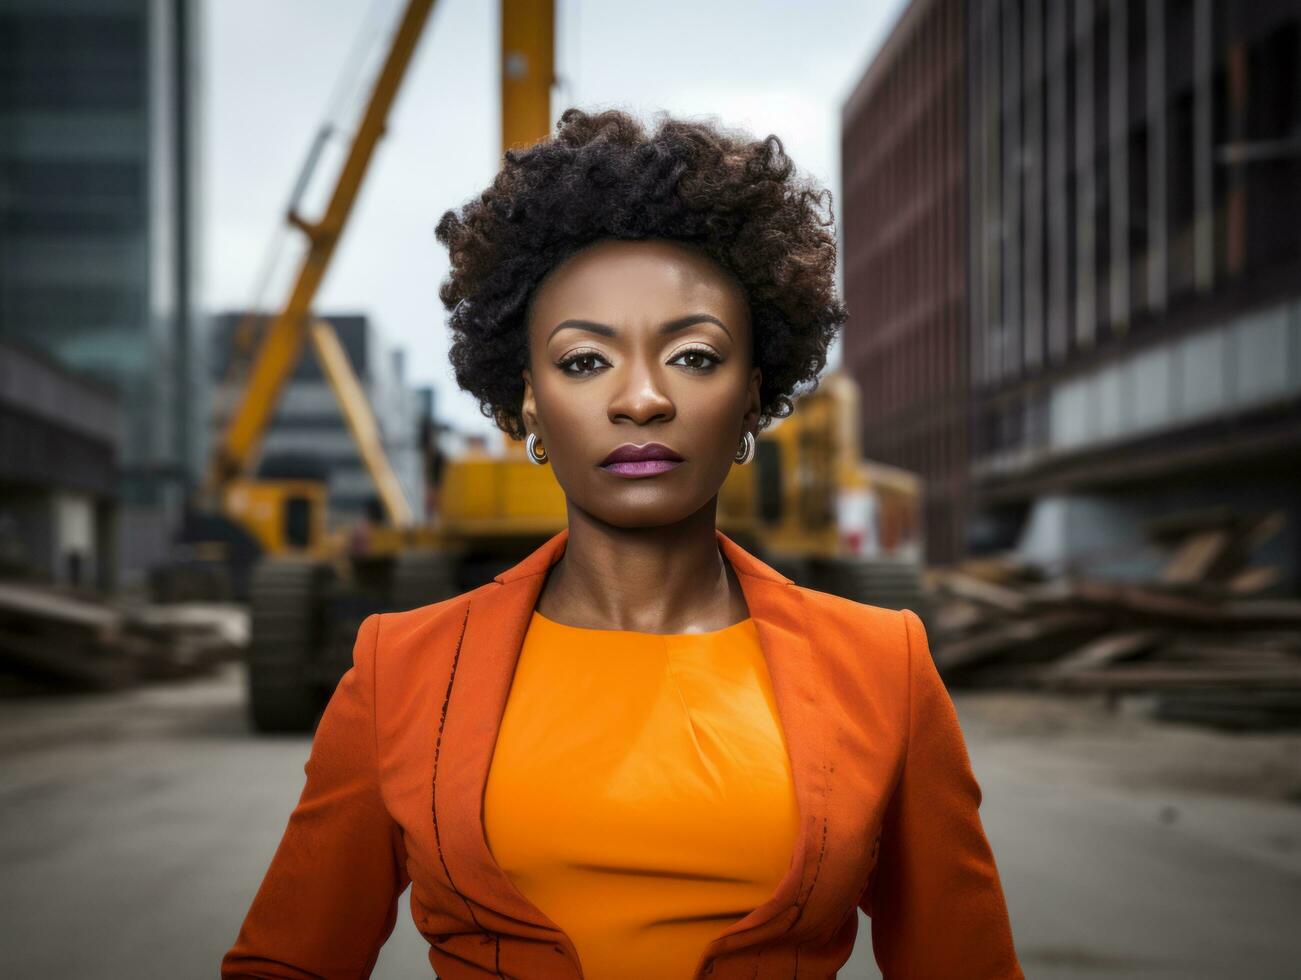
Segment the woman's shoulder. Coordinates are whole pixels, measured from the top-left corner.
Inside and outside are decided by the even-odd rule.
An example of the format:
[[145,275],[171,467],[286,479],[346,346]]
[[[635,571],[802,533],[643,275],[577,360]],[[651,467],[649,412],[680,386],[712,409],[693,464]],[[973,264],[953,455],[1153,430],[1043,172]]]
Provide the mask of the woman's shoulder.
[[488,589],[501,587],[495,582],[489,583],[447,598],[419,606],[376,614],[375,654],[381,671],[387,667],[390,672],[406,666],[427,666],[428,659],[445,645],[443,641],[450,636],[452,641],[463,628],[471,601]]
[[793,584],[805,606],[808,635],[820,658],[832,658],[849,673],[879,677],[884,674],[905,678],[909,669],[910,653],[925,636],[920,617],[911,609],[896,609],[857,601],[839,595]]
[[808,608],[810,616],[817,619],[811,626],[855,632],[869,630],[879,642],[906,644],[905,616],[913,610],[904,610],[857,601],[843,596],[792,583],[789,587],[796,590]]

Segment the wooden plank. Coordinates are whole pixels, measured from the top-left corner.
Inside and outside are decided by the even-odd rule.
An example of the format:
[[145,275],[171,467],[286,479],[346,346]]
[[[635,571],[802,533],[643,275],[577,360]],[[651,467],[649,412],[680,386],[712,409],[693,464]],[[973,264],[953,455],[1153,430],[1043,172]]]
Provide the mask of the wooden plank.
[[1028,610],[1030,604],[1021,594],[1012,589],[999,585],[957,571],[942,571],[936,574],[940,587],[957,596],[995,608],[1008,613],[1021,614]]
[[968,558],[961,561],[956,568],[937,568],[941,574],[952,571],[995,584],[1010,586],[1021,582],[1042,579],[1042,573],[1037,567],[1012,553],[1007,553]]
[[1058,678],[1090,669],[1105,666],[1114,662],[1135,657],[1150,650],[1165,639],[1167,634],[1159,630],[1138,630],[1120,633],[1111,633],[1097,638],[1076,651],[1057,661],[1042,673],[1045,678]]
[[1228,546],[1207,571],[1205,581],[1222,583],[1231,578],[1243,569],[1257,550],[1286,526],[1287,518],[1283,511],[1276,511],[1254,518],[1244,519],[1236,529]]
[[11,583],[0,583],[0,613],[37,619],[45,619],[94,631],[110,631],[118,627],[122,618],[120,612],[112,608],[60,595],[48,589]]
[[1159,581],[1171,585],[1179,585],[1200,583],[1208,579],[1212,570],[1229,549],[1232,537],[1226,529],[1216,529],[1198,532],[1188,537],[1169,560],[1158,575]]
[[1060,634],[1091,628],[1105,628],[1105,620],[1092,612],[1062,611],[1043,614],[1032,619],[1007,622],[968,638],[935,646],[934,655],[938,668],[942,671],[969,666],[1011,653],[1018,649]]
[[1229,593],[1239,596],[1253,595],[1273,586],[1279,582],[1282,577],[1280,569],[1275,566],[1256,566],[1242,569],[1227,580],[1225,587]]
[[935,640],[960,636],[988,624],[990,617],[987,610],[966,600],[953,599],[939,605],[927,622],[928,634]]
[[1165,622],[1204,623],[1216,623],[1222,619],[1221,604],[1189,597],[1165,594],[1152,589],[1125,583],[1116,583],[1088,580],[1074,582],[1072,593],[1077,600],[1096,606],[1103,606]]

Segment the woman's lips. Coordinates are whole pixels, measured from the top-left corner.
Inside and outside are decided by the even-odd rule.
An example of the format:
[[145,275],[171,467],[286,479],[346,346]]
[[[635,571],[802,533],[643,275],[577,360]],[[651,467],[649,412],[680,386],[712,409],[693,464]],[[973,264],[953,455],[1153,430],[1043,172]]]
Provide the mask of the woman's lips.
[[680,465],[681,461],[677,460],[657,459],[637,461],[619,462],[604,465],[600,468],[623,477],[634,478],[657,475],[668,471]]

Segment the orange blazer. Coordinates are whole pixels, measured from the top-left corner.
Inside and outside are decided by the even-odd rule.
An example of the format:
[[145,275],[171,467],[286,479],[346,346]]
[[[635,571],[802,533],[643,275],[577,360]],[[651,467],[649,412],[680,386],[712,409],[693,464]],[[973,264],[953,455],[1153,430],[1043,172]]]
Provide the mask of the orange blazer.
[[[563,931],[520,893],[493,859],[483,831],[482,802],[493,749],[523,638],[549,568],[564,554],[567,528],[487,584],[453,598],[409,611],[371,615],[359,627],[353,659],[320,720],[305,769],[306,785],[234,944],[222,959],[222,978],[366,978],[395,924],[399,897],[410,883],[412,918],[430,944],[430,962],[440,978],[581,978],[576,948]],[[833,978],[852,952],[861,908],[871,917],[873,948],[885,979],[1021,978],[1000,881],[978,814],[981,798],[954,709],[930,655],[923,626],[915,613],[870,606],[799,586],[717,531],[721,551],[736,571],[767,662],[790,758],[801,822],[791,864],[771,897],[720,932],[705,950],[694,976],[722,980]]]

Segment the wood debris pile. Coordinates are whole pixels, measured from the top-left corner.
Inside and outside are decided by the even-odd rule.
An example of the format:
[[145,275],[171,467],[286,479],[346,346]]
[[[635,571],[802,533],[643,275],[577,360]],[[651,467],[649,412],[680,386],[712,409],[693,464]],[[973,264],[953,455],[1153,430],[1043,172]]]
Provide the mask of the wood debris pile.
[[44,586],[0,582],[0,672],[14,689],[45,688],[100,690],[119,688],[144,680],[191,676],[238,655],[246,640],[247,616],[240,607],[215,605],[126,606],[81,593]]
[[1252,554],[1285,526],[1282,512],[1247,518],[1218,510],[1161,519],[1145,528],[1151,540],[1167,549],[1169,558],[1154,580],[1140,582],[1101,580],[1076,574],[1050,577],[1034,566],[1004,557],[979,559],[928,573],[935,611],[927,625],[937,666],[951,686],[1014,686],[1114,694],[1147,693],[1156,697],[1156,717],[1233,729],[1301,728],[1301,600],[1266,596],[1279,577],[1274,568],[1249,565]]

